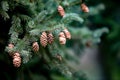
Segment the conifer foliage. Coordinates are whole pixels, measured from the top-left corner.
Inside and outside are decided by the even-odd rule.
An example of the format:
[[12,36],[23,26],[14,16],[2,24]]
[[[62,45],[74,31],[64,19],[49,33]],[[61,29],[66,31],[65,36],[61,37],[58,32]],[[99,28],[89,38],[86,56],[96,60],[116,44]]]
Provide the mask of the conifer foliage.
[[[5,52],[9,54],[9,56],[11,56],[13,60],[13,66],[17,68],[19,68],[30,62],[31,62],[39,56],[39,60],[42,61],[41,66],[45,64],[49,65],[52,68],[57,67],[62,73],[67,74],[65,73],[70,74],[63,63],[66,55],[65,49],[66,43],[67,43],[71,40],[77,40],[75,39],[81,40],[82,44],[85,46],[86,42],[90,40],[91,40],[93,44],[99,42],[100,37],[102,33],[107,31],[106,29],[102,29],[93,31],[89,30],[87,26],[86,28],[84,23],[85,21],[85,13],[86,11],[88,16],[89,14],[89,9],[90,8],[85,5],[85,0],[81,2],[80,0],[0,0],[0,15],[4,21],[10,20],[10,27],[8,35],[9,36],[8,45],[6,45]],[[77,27],[74,23],[78,24]],[[97,35],[92,35],[94,34],[99,34]]]

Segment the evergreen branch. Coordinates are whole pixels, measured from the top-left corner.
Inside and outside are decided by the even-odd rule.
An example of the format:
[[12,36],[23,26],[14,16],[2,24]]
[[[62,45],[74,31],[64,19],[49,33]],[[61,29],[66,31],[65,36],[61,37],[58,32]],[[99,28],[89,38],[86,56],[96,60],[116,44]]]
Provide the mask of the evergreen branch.
[[22,27],[21,26],[21,19],[18,17],[14,15],[13,15],[11,24],[12,24],[11,28],[10,29],[9,34],[12,34],[12,32],[22,33],[23,31]]
[[47,17],[44,21],[45,22],[46,22],[51,19],[55,17],[53,16],[55,16],[57,12],[55,12],[57,11],[53,12],[53,14]]
[[9,43],[13,43],[16,44],[18,40],[18,33],[17,32],[13,32],[8,34],[10,34],[10,36]]
[[29,51],[23,50],[19,53],[21,53],[22,59],[22,60],[24,64],[28,62],[32,56],[31,55]]
[[104,27],[103,28],[95,30],[94,32],[93,30],[92,38],[93,36],[93,41],[94,43],[98,43],[101,42],[100,36],[101,38],[102,34],[107,33],[109,32],[108,28]]
[[41,32],[46,31],[52,32],[56,30],[57,30],[61,31],[64,27],[64,25],[62,24],[58,24],[56,25],[51,26],[53,27],[47,26],[42,27],[44,26],[42,25],[38,25],[38,27],[34,29],[33,28],[30,32],[29,31],[30,35],[35,35],[39,36]]
[[66,13],[64,17],[63,17],[61,21],[66,24],[70,23],[74,20],[75,21],[79,21],[77,22],[83,23],[84,19],[83,21],[83,17],[82,19],[78,14],[74,13]]
[[14,7],[12,11],[14,11],[15,16],[17,14],[22,14],[32,17],[36,16],[35,15],[32,10],[30,6],[31,5],[29,5],[25,3],[20,2],[22,3],[17,3],[14,5],[13,5],[14,3],[12,3],[12,4]]
[[104,33],[108,33],[109,32],[108,28],[104,27],[103,28],[95,30],[93,33],[93,37],[102,37],[100,36]]
[[79,4],[80,6],[81,1],[79,0],[75,0],[77,1],[71,2],[70,1],[69,6],[71,6]]
[[3,11],[8,11],[9,7],[9,5],[7,1],[3,1],[2,0],[1,5]]
[[[92,35],[93,34],[92,31],[85,27],[79,28],[75,28],[69,27],[69,29],[72,35],[72,39],[80,39],[81,40],[90,38]],[[78,38],[78,36],[79,36],[79,37]]]
[[27,21],[31,20],[31,17],[28,16],[23,14],[19,14],[18,17],[23,21]]
[[1,16],[5,19],[3,20],[6,20],[10,18],[8,14],[9,13],[4,12],[6,11],[0,10],[0,12]]
[[41,30],[40,32],[39,29],[34,29],[30,31],[30,35],[34,36],[35,35],[40,35]]
[[35,22],[40,23],[42,20],[43,22],[46,17],[48,13],[46,10],[44,10],[42,11],[38,14],[34,20]]
[[16,50],[20,51],[24,50],[31,51],[30,46],[30,41],[29,40],[30,36],[28,34],[24,34],[26,35],[21,39],[18,40],[16,44]]

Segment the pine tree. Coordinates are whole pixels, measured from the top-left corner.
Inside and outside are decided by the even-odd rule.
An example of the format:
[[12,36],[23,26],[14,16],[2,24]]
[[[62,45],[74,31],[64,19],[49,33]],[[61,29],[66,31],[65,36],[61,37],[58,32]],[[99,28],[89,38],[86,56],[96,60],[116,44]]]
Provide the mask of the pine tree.
[[[22,72],[23,73],[15,78],[19,78],[35,80],[39,79],[48,80],[62,80],[60,79],[67,80],[65,79],[73,80],[75,79],[74,75],[74,67],[68,64],[71,60],[76,61],[77,61],[74,56],[70,55],[69,51],[67,51],[70,44],[71,47],[74,43],[72,42],[74,41],[79,44],[76,46],[80,46],[80,51],[82,48],[89,47],[93,47],[95,44],[100,42],[100,38],[103,32],[108,32],[108,28],[104,28],[95,30],[90,30],[88,25],[90,21],[86,18],[94,12],[90,12],[89,8],[90,7],[86,5],[87,3],[86,1],[74,0],[1,0],[0,3],[0,11],[1,19],[6,22],[9,21],[9,26],[10,26],[8,34],[8,39],[7,44],[5,48],[5,53],[8,53],[8,57],[9,56],[13,58],[10,58],[11,62],[13,61],[13,65],[15,69],[19,69],[19,73]],[[38,70],[36,74],[32,74],[34,71],[33,67],[34,68]],[[82,77],[78,77],[82,75],[80,75],[76,78],[80,79]],[[21,77],[22,75],[23,74],[27,77]],[[37,73],[41,73],[39,77]],[[24,74],[24,72],[26,72],[29,74]],[[28,78],[27,76],[32,76]]]

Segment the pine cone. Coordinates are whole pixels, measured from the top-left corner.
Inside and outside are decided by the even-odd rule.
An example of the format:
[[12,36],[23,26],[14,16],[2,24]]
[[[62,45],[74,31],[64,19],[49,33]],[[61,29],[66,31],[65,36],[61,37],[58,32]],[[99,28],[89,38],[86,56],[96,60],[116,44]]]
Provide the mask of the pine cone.
[[37,42],[34,42],[32,46],[33,51],[38,52],[39,50],[39,46]]
[[48,43],[47,39],[47,35],[46,32],[43,32],[41,36],[40,37],[40,42],[43,47],[46,47],[47,45],[47,41]]
[[14,46],[11,42],[9,45],[8,43],[8,47],[11,49],[15,47]]
[[59,36],[59,40],[60,44],[65,44],[66,42],[66,38],[60,37]]
[[11,42],[9,45],[8,43],[8,48],[9,48],[8,52],[11,57],[13,54],[14,53],[10,50],[14,48],[14,46]]
[[21,63],[21,58],[19,57],[17,57],[13,59],[13,65],[16,67],[20,67]]
[[89,8],[83,3],[82,2],[81,7],[82,11],[85,12],[89,12]]
[[50,44],[54,41],[54,37],[52,33],[48,33],[47,39],[49,44]]
[[14,57],[15,56],[20,57],[20,55],[17,51],[15,54],[14,52],[13,59]]
[[67,39],[71,39],[71,35],[70,32],[66,29],[64,29],[63,32],[64,32]]
[[63,17],[65,14],[65,12],[62,6],[60,4],[58,7],[58,11],[61,16]]
[[59,34],[59,40],[60,44],[65,44],[66,43],[66,39],[64,34],[65,33],[61,32]]
[[60,32],[59,35],[59,37],[61,37],[65,38],[65,36],[64,32]]
[[13,65],[16,67],[20,67],[21,63],[21,59],[20,54],[16,52],[15,54],[14,52],[13,59]]

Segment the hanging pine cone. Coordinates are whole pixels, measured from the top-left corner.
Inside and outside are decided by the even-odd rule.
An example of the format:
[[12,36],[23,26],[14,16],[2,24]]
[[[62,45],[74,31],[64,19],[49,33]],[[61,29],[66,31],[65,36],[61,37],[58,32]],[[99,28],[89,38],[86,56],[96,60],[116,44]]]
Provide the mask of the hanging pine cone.
[[67,39],[71,39],[71,35],[70,32],[66,29],[64,29],[63,32],[64,32]]
[[20,57],[20,55],[17,51],[15,54],[14,52],[13,58]]
[[47,41],[48,43],[47,39],[47,35],[46,32],[42,32],[41,36],[40,37],[40,42],[43,47],[46,47],[47,45]]
[[13,63],[15,67],[20,67],[21,63],[21,58],[19,57],[14,59],[13,58]]
[[16,52],[15,54],[14,52],[13,59],[13,65],[16,67],[20,67],[21,63],[21,59],[20,54]]
[[89,8],[83,3],[82,2],[81,7],[82,11],[85,12],[89,12]]
[[60,44],[65,44],[66,43],[66,39],[64,34],[65,33],[61,32],[59,34],[59,40]]
[[38,52],[39,50],[39,46],[37,42],[35,42],[32,44],[32,48],[34,52]]
[[8,43],[8,47],[11,49],[15,47],[14,46],[11,42],[9,45]]
[[8,52],[11,57],[13,54],[14,53],[10,50],[14,48],[14,46],[11,42],[9,45],[8,43],[8,48],[9,48]]
[[50,44],[54,41],[54,37],[52,33],[48,33],[47,38],[49,44]]
[[58,7],[58,11],[61,16],[63,17],[65,14],[65,12],[62,6],[60,4]]

